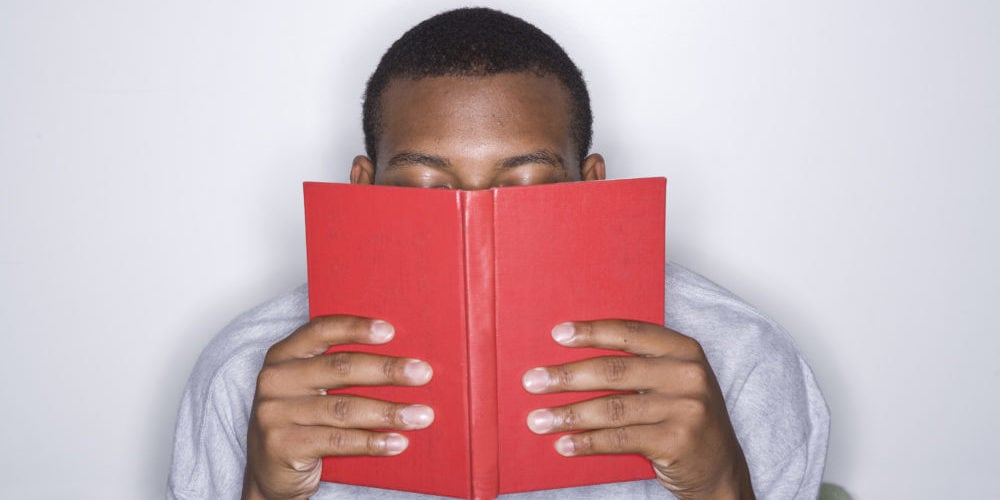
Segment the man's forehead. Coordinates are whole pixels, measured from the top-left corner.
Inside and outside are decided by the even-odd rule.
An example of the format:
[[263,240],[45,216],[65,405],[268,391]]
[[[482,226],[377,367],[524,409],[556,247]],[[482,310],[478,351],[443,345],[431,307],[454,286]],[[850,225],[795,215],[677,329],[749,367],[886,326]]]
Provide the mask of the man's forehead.
[[528,73],[507,73],[487,76],[438,76],[415,79],[399,79],[392,81],[383,95],[382,118],[385,133],[391,133],[393,128],[416,126],[438,130],[446,130],[450,133],[463,129],[493,128],[503,126],[535,130],[541,127],[556,127],[559,133],[569,134],[570,106],[568,93],[557,79]]
[[384,94],[382,116],[386,134],[420,132],[406,128],[417,127],[426,132],[436,131],[451,133],[480,130],[521,129],[537,133],[545,129],[554,129],[560,135],[569,134],[569,96],[556,78],[539,76],[532,73],[510,73],[487,76],[439,76],[416,79],[399,79],[392,82]]
[[504,99],[529,99],[543,96],[548,99],[554,98],[568,107],[570,98],[568,89],[555,77],[550,75],[542,75],[532,72],[514,72],[485,75],[449,75],[418,77],[395,77],[390,80],[383,94],[383,105],[401,98],[407,101],[421,97],[445,97],[453,101],[473,95],[487,95]]
[[384,165],[398,157],[406,160],[395,163],[410,164],[414,154],[437,157],[464,164],[486,160],[502,163],[517,157],[517,164],[524,164],[523,158],[533,154],[544,159],[535,162],[557,165],[578,161],[570,131],[569,94],[557,78],[527,73],[506,73],[487,76],[439,76],[416,79],[400,78],[393,81],[385,91],[382,113],[383,131],[378,146],[378,161]]

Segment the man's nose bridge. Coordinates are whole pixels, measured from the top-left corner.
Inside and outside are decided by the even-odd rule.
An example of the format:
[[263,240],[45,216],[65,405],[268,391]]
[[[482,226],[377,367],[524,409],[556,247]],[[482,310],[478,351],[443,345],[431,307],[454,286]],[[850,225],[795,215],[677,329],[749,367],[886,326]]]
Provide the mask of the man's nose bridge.
[[456,170],[458,173],[458,189],[467,190],[483,190],[492,188],[496,178],[496,173],[492,165],[481,165],[469,164],[460,166]]

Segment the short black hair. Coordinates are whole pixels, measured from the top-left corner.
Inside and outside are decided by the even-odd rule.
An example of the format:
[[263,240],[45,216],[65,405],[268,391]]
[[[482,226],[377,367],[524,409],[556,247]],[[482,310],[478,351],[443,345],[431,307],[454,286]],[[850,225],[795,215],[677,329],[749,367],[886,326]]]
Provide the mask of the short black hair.
[[579,154],[578,161],[582,163],[590,148],[592,137],[592,116],[588,91],[581,72],[561,47],[549,36],[533,25],[517,17],[488,8],[462,8],[441,13],[416,25],[399,38],[384,54],[367,84],[363,104],[363,127],[367,155],[374,161],[383,129],[382,116],[382,95],[393,78],[418,79],[437,76],[486,76],[504,73],[531,72],[539,76],[554,76],[567,88],[570,99],[570,132]]

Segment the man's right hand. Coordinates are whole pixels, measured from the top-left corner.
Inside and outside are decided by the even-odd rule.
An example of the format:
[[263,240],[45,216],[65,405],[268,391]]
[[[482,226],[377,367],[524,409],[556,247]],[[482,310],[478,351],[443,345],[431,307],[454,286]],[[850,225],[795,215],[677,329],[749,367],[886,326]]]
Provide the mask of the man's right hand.
[[400,454],[409,443],[403,435],[391,432],[376,432],[369,429],[417,429],[427,427],[434,419],[433,411],[429,406],[388,402],[348,395],[327,395],[325,390],[356,386],[391,385],[416,386],[426,384],[432,376],[431,367],[424,361],[363,353],[347,352],[324,355],[330,346],[348,344],[379,344],[391,341],[395,329],[385,321],[348,316],[329,316],[315,318],[269,349],[258,379],[247,433],[247,461],[243,489],[243,499],[307,498],[318,490],[323,456],[362,455],[386,456]]

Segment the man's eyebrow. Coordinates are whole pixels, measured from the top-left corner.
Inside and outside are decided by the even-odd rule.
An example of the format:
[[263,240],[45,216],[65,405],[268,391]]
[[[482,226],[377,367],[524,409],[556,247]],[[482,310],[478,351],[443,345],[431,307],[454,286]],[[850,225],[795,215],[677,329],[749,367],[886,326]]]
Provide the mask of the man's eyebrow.
[[560,155],[550,151],[544,150],[539,150],[533,152],[504,159],[499,166],[502,168],[512,168],[526,164],[537,163],[545,164],[560,169],[565,168],[565,161]]
[[391,157],[388,162],[388,168],[390,169],[413,165],[424,165],[439,168],[450,168],[449,162],[441,157],[415,152],[401,152]]

